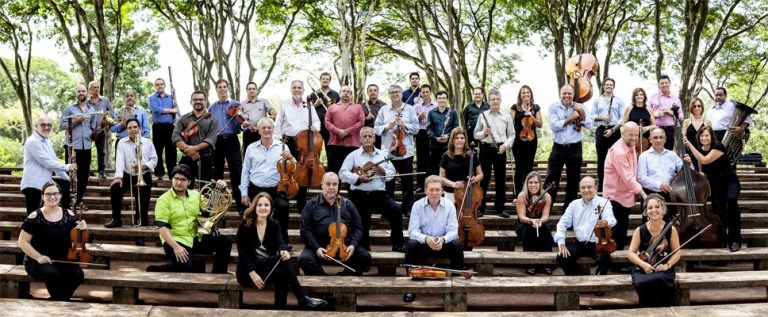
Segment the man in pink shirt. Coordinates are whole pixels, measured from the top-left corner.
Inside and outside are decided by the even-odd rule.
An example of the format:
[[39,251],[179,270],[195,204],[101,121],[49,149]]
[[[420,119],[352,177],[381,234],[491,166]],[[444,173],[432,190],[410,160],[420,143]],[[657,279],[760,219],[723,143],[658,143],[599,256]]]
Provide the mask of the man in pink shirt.
[[685,119],[682,113],[682,109],[678,109],[677,114],[671,109],[676,106],[681,108],[681,100],[676,96],[672,95],[670,90],[671,82],[668,75],[661,75],[658,82],[659,92],[651,96],[649,100],[649,105],[655,119],[655,125],[665,130],[666,140],[664,147],[669,150],[673,150],[674,144],[674,129],[675,123],[674,116],[677,115],[681,122]]
[[635,203],[635,198],[638,194],[645,200],[646,195],[637,179],[637,165],[638,155],[635,150],[635,146],[638,139],[639,131],[639,126],[633,122],[627,122],[622,126],[621,141],[616,142],[608,151],[605,163],[603,194],[604,198],[610,200],[613,210],[614,215],[617,221],[612,234],[612,238],[616,241],[617,250],[622,250],[626,244],[628,222],[629,214]]
[[351,86],[345,86],[340,89],[340,99],[339,103],[334,104],[329,107],[324,119],[326,128],[330,133],[330,139],[327,146],[328,166],[328,171],[332,171],[338,173],[344,160],[347,155],[361,146],[361,142],[359,137],[359,133],[365,122],[365,115],[361,105],[352,103],[352,96],[353,92]]

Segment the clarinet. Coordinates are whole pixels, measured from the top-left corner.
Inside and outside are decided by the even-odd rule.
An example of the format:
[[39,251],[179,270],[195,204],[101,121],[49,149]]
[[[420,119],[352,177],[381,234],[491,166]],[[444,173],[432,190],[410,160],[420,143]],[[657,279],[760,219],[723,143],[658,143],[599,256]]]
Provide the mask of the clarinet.
[[491,128],[491,131],[490,136],[493,143],[492,145],[491,143],[491,147],[496,148],[498,148],[497,144],[498,144],[493,134],[492,128],[491,127],[486,117],[484,111],[481,115],[484,121],[486,126],[489,128]]
[[452,109],[448,108],[447,107],[447,112],[446,117],[443,128],[442,129],[440,136],[441,136],[445,135],[445,131],[449,123],[450,119],[450,114],[451,116],[450,110]]

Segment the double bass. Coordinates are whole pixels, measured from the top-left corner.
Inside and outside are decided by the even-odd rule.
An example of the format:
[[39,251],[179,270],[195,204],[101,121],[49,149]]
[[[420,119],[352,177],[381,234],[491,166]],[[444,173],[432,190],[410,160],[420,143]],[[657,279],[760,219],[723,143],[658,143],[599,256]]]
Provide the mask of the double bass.
[[306,106],[308,113],[308,128],[297,133],[295,140],[296,148],[299,153],[298,165],[294,174],[295,181],[299,186],[306,187],[319,186],[322,181],[322,176],[326,173],[325,168],[320,161],[319,156],[323,146],[323,139],[319,132],[312,131],[312,106]]
[[[599,72],[599,66],[594,55],[590,54],[578,54],[565,61],[565,72],[567,77],[568,83],[574,87],[574,103],[583,103],[591,99],[593,95],[593,89],[590,78]],[[581,118],[574,121],[576,131],[579,132],[581,129]]]
[[[720,218],[707,208],[707,200],[711,193],[711,188],[707,178],[703,175],[690,169],[685,163],[682,170],[675,175],[669,183],[673,190],[669,193],[672,206],[679,203],[678,210],[681,221],[678,225],[678,231],[681,241],[690,239],[698,233],[703,231],[709,224],[714,229],[703,232],[698,240],[694,242],[696,248],[716,248],[721,246],[724,241]],[[675,115],[675,143],[682,145],[682,129],[679,117]],[[685,154],[684,146],[679,146],[676,153],[682,158]],[[681,109],[675,105],[672,109],[676,114]]]
[[483,192],[479,184],[469,182],[474,174],[474,143],[471,143],[469,153],[470,160],[468,177],[466,187],[454,189],[454,196],[458,211],[457,213],[458,221],[458,231],[459,241],[463,242],[465,250],[471,250],[473,247],[482,243],[485,236],[485,229],[483,223],[478,219],[477,212],[483,200]]

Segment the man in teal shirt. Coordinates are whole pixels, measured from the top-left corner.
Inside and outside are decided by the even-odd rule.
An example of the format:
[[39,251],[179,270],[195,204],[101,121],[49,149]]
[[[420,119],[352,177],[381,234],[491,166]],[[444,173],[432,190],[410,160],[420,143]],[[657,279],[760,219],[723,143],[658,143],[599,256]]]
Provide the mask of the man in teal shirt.
[[[204,264],[202,270],[195,270],[192,259],[192,254],[214,254],[214,261],[212,273],[227,273],[227,268],[232,246],[231,240],[227,236],[205,235],[198,231],[198,225],[197,218],[200,212],[201,196],[199,192],[189,189],[194,182],[194,175],[190,167],[184,164],[178,164],[171,173],[172,188],[157,199],[155,210],[155,225],[158,229],[166,256],[170,259],[170,263],[158,266],[153,265],[146,268],[148,272],[183,272],[204,271]],[[223,188],[227,185],[222,179],[216,182],[217,188]]]

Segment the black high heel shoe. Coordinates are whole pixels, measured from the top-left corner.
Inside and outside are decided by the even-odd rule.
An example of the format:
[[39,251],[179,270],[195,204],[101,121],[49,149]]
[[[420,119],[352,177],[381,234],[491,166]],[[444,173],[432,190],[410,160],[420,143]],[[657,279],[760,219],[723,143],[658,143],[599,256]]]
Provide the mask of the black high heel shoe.
[[306,296],[298,302],[298,306],[303,309],[317,309],[325,307],[327,304],[326,300],[321,299],[317,299]]

